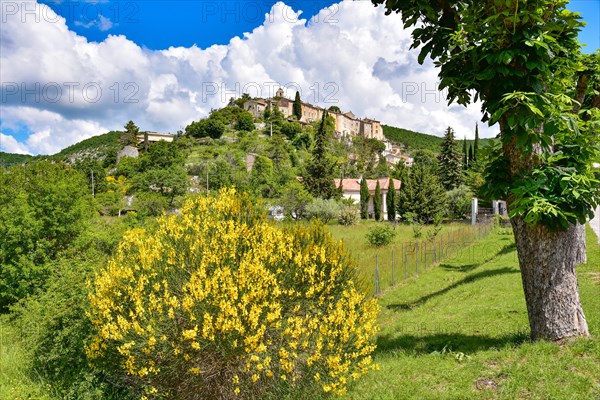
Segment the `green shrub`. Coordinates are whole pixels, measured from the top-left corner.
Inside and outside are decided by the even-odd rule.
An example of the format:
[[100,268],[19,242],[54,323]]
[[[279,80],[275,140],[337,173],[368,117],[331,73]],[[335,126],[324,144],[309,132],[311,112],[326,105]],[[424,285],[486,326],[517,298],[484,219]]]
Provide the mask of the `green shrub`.
[[392,226],[388,224],[379,224],[368,231],[366,235],[368,241],[371,245],[376,246],[382,246],[390,244],[396,236],[396,232]]
[[341,208],[338,217],[338,221],[340,225],[349,226],[357,224],[360,218],[360,214],[359,210],[356,206],[350,205],[346,205]]
[[320,386],[322,391],[342,394],[347,385],[371,369],[372,337],[376,330],[377,302],[356,285],[355,263],[348,259],[341,245],[333,241],[321,224],[303,225],[295,224],[282,230],[267,221],[261,208],[252,206],[249,196],[223,189],[218,197],[195,197],[182,206],[181,215],[162,216],[155,227],[128,231],[116,253],[94,280],[90,315],[96,334],[87,349],[90,358],[112,368],[151,398],[199,399],[260,398],[289,389]]
[[314,198],[306,207],[306,213],[309,219],[319,219],[325,224],[339,216],[338,215],[340,210],[340,205],[333,199],[326,200],[319,198]]

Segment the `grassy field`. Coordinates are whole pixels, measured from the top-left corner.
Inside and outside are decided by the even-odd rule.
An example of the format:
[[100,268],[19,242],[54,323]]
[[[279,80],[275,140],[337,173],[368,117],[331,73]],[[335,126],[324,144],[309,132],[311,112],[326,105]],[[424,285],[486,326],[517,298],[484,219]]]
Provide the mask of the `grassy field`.
[[[460,223],[444,224],[434,239],[427,240],[427,235],[433,228],[423,228],[421,238],[415,240],[413,227],[403,224],[398,224],[395,229],[396,236],[393,242],[388,246],[376,247],[369,244],[366,238],[367,232],[374,227],[388,222],[362,221],[356,226],[329,225],[328,228],[335,239],[342,240],[345,246],[358,262],[359,272],[366,281],[370,289],[374,291],[376,264],[379,271],[379,285],[381,289],[385,290],[400,282],[415,278],[436,262],[469,250],[471,244],[487,233],[490,227],[480,225],[476,227]],[[392,258],[394,272],[392,277]]]
[[528,339],[529,326],[512,233],[507,229],[499,229],[456,257],[449,259],[420,277],[385,293],[380,299],[381,309],[379,319],[381,331],[377,339],[378,346],[375,358],[380,368],[352,385],[345,399],[600,399],[600,248],[592,231],[588,227],[588,263],[578,267],[580,291],[592,338],[565,341],[561,343],[543,342],[532,343]]

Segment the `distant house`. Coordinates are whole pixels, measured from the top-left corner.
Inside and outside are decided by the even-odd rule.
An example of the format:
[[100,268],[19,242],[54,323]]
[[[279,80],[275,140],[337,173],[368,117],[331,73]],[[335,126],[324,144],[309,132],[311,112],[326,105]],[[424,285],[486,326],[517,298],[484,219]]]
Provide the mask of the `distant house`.
[[137,139],[139,143],[143,143],[145,140],[147,134],[148,143],[154,143],[163,140],[168,142],[172,142],[174,139],[174,135],[154,132],[146,132],[137,135]]
[[[371,216],[374,211],[373,200],[375,193],[377,182],[379,182],[382,198],[382,214],[384,219],[387,219],[387,195],[389,188],[389,178],[381,178],[377,179],[366,179],[370,195],[368,211]],[[335,179],[335,184],[339,189],[341,180],[341,182],[343,197],[349,199],[353,199],[358,205],[360,202],[360,187],[361,179],[353,178],[346,178],[344,179]],[[399,191],[401,185],[401,181],[397,179],[393,179],[395,191]]]

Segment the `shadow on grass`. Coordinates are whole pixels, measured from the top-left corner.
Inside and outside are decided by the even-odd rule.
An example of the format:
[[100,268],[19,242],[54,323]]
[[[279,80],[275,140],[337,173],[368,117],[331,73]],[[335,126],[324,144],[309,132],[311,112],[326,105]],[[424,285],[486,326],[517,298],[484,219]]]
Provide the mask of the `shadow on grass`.
[[441,328],[439,333],[429,331],[425,331],[420,336],[418,333],[403,335],[402,334],[393,336],[388,335],[380,336],[377,341],[377,353],[384,354],[400,350],[409,354],[430,354],[436,352],[461,352],[467,354],[493,349],[500,349],[509,346],[517,346],[529,340],[529,333],[524,331],[520,331],[495,337],[485,335],[443,332],[445,328]]
[[[459,272],[469,272],[476,269],[492,260],[497,257],[508,254],[516,250],[516,246],[514,243],[510,243],[501,247],[498,251],[495,251],[484,254],[484,260],[478,263],[475,263],[463,265],[458,265],[442,264],[438,267],[448,271]],[[483,247],[480,251],[492,250],[487,247]]]
[[499,275],[520,272],[517,269],[508,267],[501,268],[492,270],[488,270],[472,274],[450,285],[445,288],[421,297],[420,298],[408,303],[392,304],[387,305],[388,309],[396,311],[398,310],[409,311],[419,306],[421,306],[433,298],[443,295],[451,290],[455,289],[460,286],[466,284],[471,283],[477,280]]

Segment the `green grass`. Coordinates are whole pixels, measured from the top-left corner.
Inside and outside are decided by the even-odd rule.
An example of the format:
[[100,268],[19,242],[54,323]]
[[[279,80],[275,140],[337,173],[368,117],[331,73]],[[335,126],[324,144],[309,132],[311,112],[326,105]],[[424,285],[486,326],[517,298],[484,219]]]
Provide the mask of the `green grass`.
[[499,229],[456,257],[447,260],[437,267],[406,283],[386,292],[380,299],[381,309],[379,320],[381,331],[378,336],[375,358],[380,367],[352,385],[345,399],[600,399],[600,289],[600,248],[593,233],[588,227],[588,263],[577,268],[580,292],[592,337],[566,341],[562,343],[528,341],[529,326],[512,232],[507,229]]
[[28,373],[28,362],[26,353],[22,347],[18,338],[18,334],[11,327],[9,322],[7,316],[0,316],[0,400],[23,400],[28,399],[45,400],[50,398],[47,395],[48,387],[32,378]]
[[[369,290],[374,290],[376,264],[379,268],[379,286],[383,291],[398,283],[415,278],[433,265],[434,261],[438,262],[442,259],[467,251],[469,244],[485,234],[483,230],[479,232],[479,228],[474,228],[469,225],[457,223],[442,225],[441,229],[434,240],[426,240],[427,232],[433,230],[432,226],[423,228],[421,238],[415,240],[412,225],[398,224],[395,229],[397,234],[393,242],[388,246],[376,247],[369,244],[365,236],[370,228],[389,222],[376,222],[372,220],[362,221],[356,226],[328,225],[328,229],[334,238],[342,241],[353,257],[358,263],[358,270],[360,274],[367,282]],[[392,257],[394,261],[394,276],[392,281]],[[419,241],[418,248],[415,241]]]

